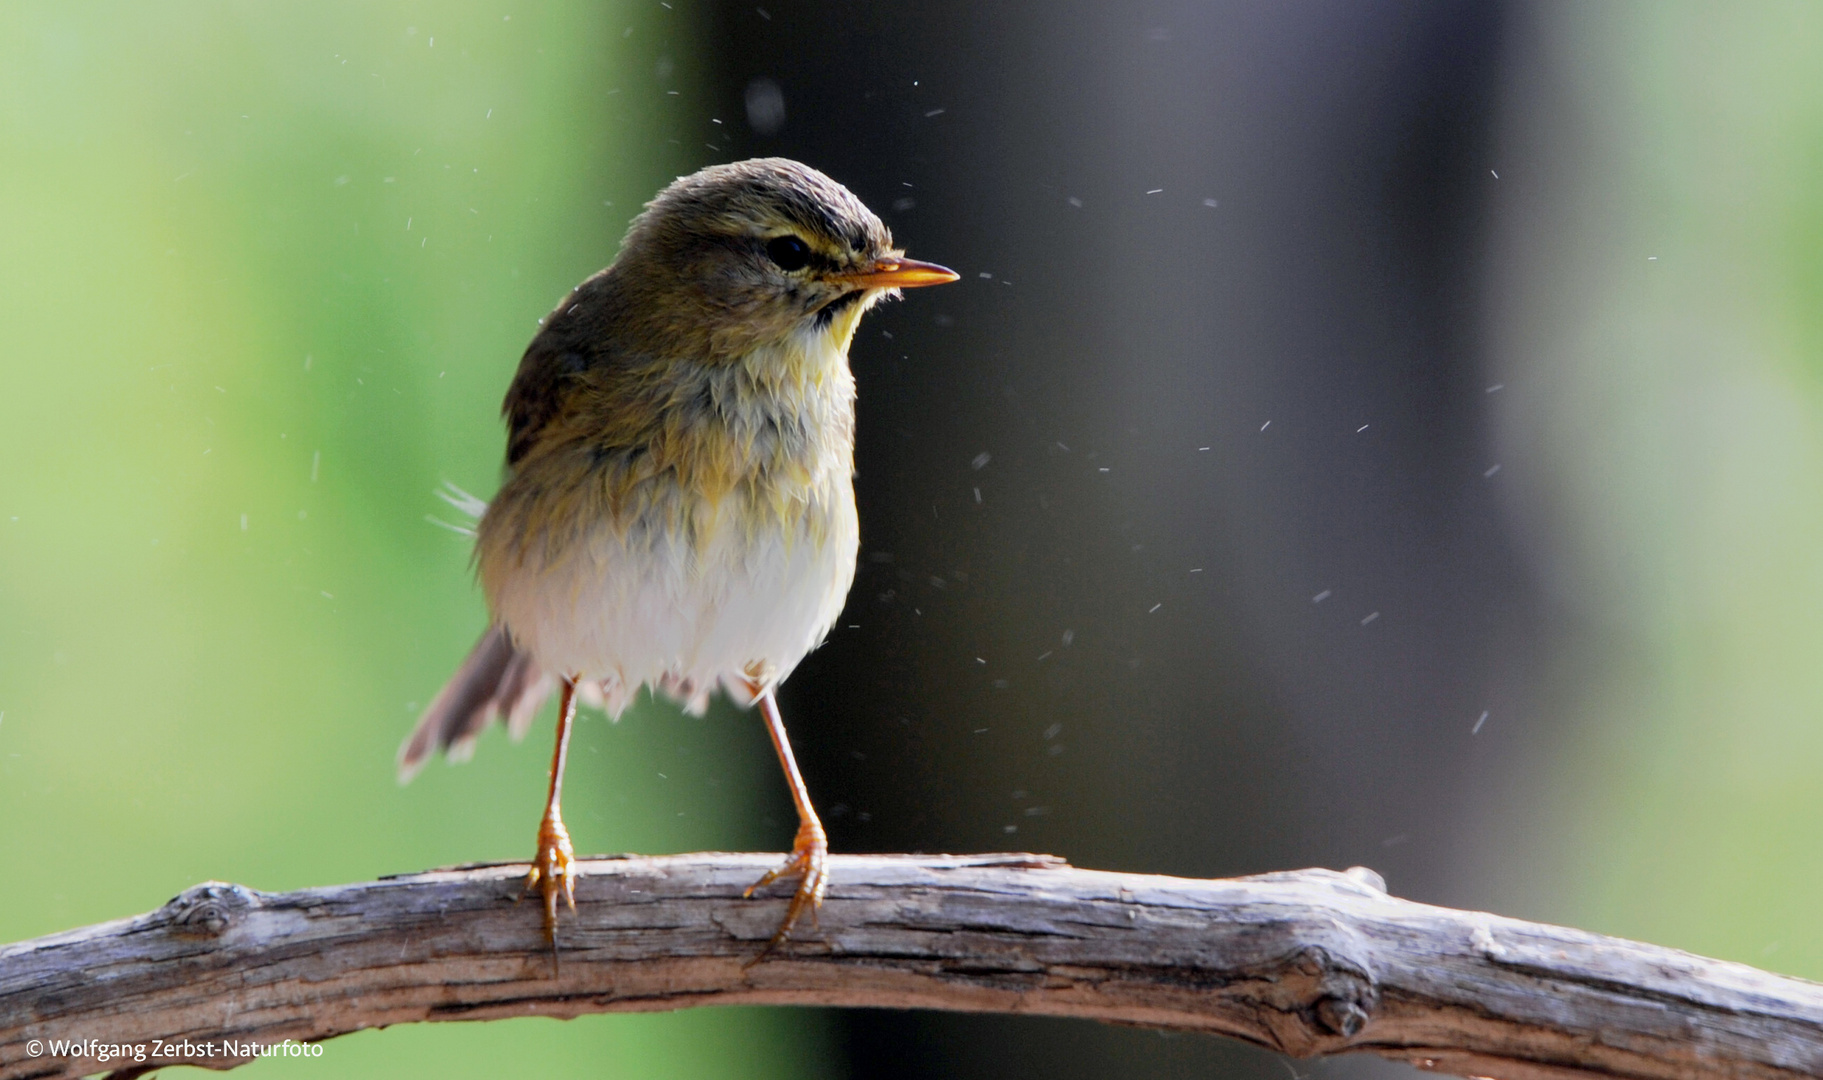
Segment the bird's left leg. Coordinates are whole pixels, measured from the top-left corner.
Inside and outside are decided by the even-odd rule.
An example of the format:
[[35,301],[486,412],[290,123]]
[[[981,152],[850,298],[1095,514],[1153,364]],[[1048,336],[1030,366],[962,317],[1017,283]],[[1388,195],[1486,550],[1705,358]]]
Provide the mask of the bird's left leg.
[[826,833],[813,807],[805,784],[799,771],[786,734],[773,689],[750,684],[757,696],[757,701],[790,788],[800,822],[790,858],[780,867],[768,873],[744,892],[749,898],[755,891],[784,877],[802,875],[782,923],[766,948],[771,949],[783,942],[807,909],[814,913],[822,904],[828,881],[828,847]]
[[545,916],[544,927],[547,940],[554,950],[557,918],[557,896],[562,894],[571,911],[575,911],[574,893],[575,857],[560,811],[562,781],[567,755],[567,747],[576,707],[577,683],[576,678],[566,678],[562,683],[556,741],[551,768],[547,804],[538,833],[538,846],[526,880],[526,890],[538,888],[542,895]]

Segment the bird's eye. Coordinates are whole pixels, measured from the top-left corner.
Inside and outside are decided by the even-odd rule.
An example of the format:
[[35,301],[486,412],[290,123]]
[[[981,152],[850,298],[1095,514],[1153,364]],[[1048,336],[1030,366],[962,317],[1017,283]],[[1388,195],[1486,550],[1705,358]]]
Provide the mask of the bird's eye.
[[810,255],[809,246],[799,237],[792,235],[785,235],[774,238],[766,244],[767,256],[784,271],[795,271],[807,265]]

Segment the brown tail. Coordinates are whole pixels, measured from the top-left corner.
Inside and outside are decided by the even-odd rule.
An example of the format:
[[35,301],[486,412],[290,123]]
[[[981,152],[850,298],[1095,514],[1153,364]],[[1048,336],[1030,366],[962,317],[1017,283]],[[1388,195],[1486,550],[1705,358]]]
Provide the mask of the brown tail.
[[503,627],[496,625],[485,633],[458,670],[429,705],[399,751],[399,782],[407,783],[435,750],[442,750],[451,761],[465,760],[472,754],[475,741],[493,718],[502,718],[514,740],[523,737],[537,711],[554,688],[554,681],[537,667],[528,654],[516,651]]

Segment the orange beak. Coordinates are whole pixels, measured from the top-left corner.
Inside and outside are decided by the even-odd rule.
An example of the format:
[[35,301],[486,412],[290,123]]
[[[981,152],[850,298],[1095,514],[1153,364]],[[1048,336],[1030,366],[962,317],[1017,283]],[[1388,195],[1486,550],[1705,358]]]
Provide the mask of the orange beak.
[[841,275],[843,281],[871,288],[910,288],[942,284],[958,280],[959,274],[937,264],[904,258],[888,256],[877,260],[873,265],[860,271]]

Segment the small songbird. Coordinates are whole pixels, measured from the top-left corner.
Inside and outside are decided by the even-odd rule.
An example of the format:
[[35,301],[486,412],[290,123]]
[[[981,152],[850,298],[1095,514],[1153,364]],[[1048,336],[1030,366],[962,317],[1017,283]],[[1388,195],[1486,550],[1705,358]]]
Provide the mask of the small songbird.
[[476,562],[493,621],[460,668],[433,700],[399,751],[400,780],[408,780],[435,748],[462,759],[496,716],[518,737],[554,687],[561,693],[548,797],[526,886],[542,892],[546,938],[554,944],[559,893],[574,911],[575,858],[559,809],[567,744],[579,695],[616,716],[643,685],[700,714],[718,687],[741,705],[758,704],[792,793],[800,823],[790,858],[747,891],[795,874],[800,879],[773,945],[822,900],[827,884],[827,839],[793,759],[774,690],[833,626],[854,577],[859,535],[852,479],[856,389],[846,356],[861,314],[899,289],[957,280],[952,270],[903,257],[882,221],[845,188],[816,169],[772,157],[710,167],[669,184],[634,220],[614,263],[577,286],[545,320],[524,355],[502,405],[507,425],[506,480],[477,523]]

